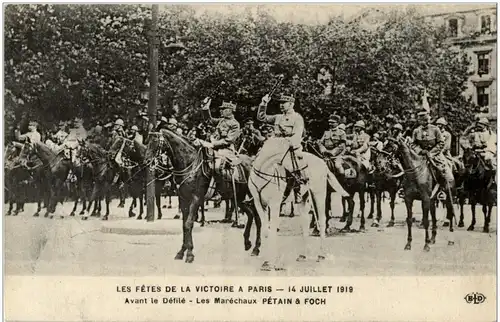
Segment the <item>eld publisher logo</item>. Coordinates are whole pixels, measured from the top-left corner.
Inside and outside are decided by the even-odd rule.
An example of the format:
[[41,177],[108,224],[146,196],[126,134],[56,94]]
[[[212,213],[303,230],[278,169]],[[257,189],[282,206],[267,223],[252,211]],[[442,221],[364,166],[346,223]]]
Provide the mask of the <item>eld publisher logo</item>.
[[465,300],[468,304],[480,304],[484,302],[485,302],[486,298],[483,294],[476,292],[475,292],[467,294],[464,298]]

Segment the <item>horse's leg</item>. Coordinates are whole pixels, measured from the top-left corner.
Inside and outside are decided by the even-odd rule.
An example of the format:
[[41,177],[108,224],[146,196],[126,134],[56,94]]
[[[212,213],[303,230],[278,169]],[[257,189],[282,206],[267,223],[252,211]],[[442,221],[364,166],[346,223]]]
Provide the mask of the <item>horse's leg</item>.
[[166,208],[171,209],[172,207],[172,202],[171,193],[169,193],[168,198],[168,207]]
[[[8,216],[10,216],[13,208],[14,200],[13,202],[13,197],[11,196],[9,196],[9,206],[8,210],[6,214]],[[36,214],[33,216],[37,217],[38,215]]]
[[144,212],[144,204],[146,204],[142,201],[149,197],[144,198],[144,194],[142,190],[139,189],[138,197],[139,201],[139,216],[137,218],[138,220],[142,219],[142,216]]
[[407,210],[407,218],[406,220],[408,232],[407,233],[407,243],[405,247],[405,250],[411,250],[412,234],[412,224],[413,220],[412,219],[412,215],[413,199],[411,199],[405,192],[405,203]]
[[489,225],[490,221],[491,209],[492,208],[489,204],[485,203],[484,203],[482,207],[482,209],[484,217],[484,221],[483,232],[485,233],[489,233]]
[[242,210],[247,216],[247,221],[243,235],[244,239],[244,247],[245,251],[248,251],[252,246],[252,242],[251,244],[250,237],[251,227],[254,219],[254,215],[256,215],[250,210],[248,209],[250,208],[247,203],[241,202],[240,207]]
[[423,219],[422,219],[424,230],[425,228],[425,238],[424,251],[429,251],[430,249],[429,245],[430,241],[429,232],[429,211],[431,207],[435,209],[436,205],[433,200],[429,198],[424,197],[423,199],[422,197],[422,211]]
[[103,216],[102,220],[108,220],[110,212],[109,206],[111,201],[111,190],[109,185],[106,190],[105,196],[106,211],[105,216]]
[[470,207],[471,205],[472,220],[470,225],[467,230],[468,231],[473,231],[475,227],[476,221],[476,200],[475,196],[471,196],[469,199]]
[[76,212],[79,199],[78,195],[76,195],[75,198],[74,202],[74,206],[69,216],[75,216],[75,212]]
[[181,198],[180,193],[179,196],[179,209],[180,209],[182,213],[183,229],[183,242],[180,250],[176,253],[175,260],[181,260],[184,258],[184,254],[186,250],[187,240],[187,234],[186,223],[188,215],[189,209],[189,200],[184,199],[186,198]]
[[346,198],[348,205],[348,210],[347,221],[345,227],[341,229],[341,232],[349,232],[351,231],[351,227],[353,220],[353,213],[355,204],[353,195],[349,196],[351,197],[346,197]]
[[376,217],[371,226],[372,227],[379,227],[382,216],[381,206],[382,192],[380,191],[374,191],[370,193],[372,201],[372,205],[371,208],[373,208],[373,198],[375,198],[375,201],[377,209],[377,213]]
[[464,227],[464,207],[465,199],[463,195],[463,192],[459,191],[458,194],[458,200],[460,211],[460,215],[459,220],[458,227]]
[[158,212],[158,219],[160,220],[162,219],[161,204],[161,189],[163,186],[163,182],[155,182],[156,187],[155,188],[155,197],[156,205]]
[[193,243],[192,232],[194,224],[194,219],[200,205],[203,201],[203,198],[196,195],[194,195],[189,206],[186,220],[184,223],[184,227],[186,234],[185,240],[186,242],[186,251],[187,249],[186,258],[186,263],[192,263],[195,257],[193,253],[194,245]]
[[[347,197],[342,196],[341,199],[342,207],[343,211],[342,216],[340,220],[340,222],[345,222],[347,218],[349,213],[348,209],[345,209],[348,207],[349,199],[347,199],[352,197],[353,196]],[[347,207],[346,205],[347,202]]]
[[359,192],[360,206],[360,213],[361,217],[360,224],[360,231],[365,231],[365,217],[364,213],[365,207],[365,192],[366,191],[362,190]]
[[391,217],[390,221],[387,226],[388,227],[393,227],[395,223],[394,208],[395,210],[395,202],[397,195],[397,189],[394,189],[389,192],[390,196],[390,201]]
[[[373,219],[374,210],[376,194],[377,192],[376,193],[375,189],[370,189],[369,193],[370,201],[370,211],[367,217],[367,219]],[[379,219],[380,221],[380,218]]]
[[129,218],[132,218],[136,216],[134,210],[137,204],[137,196],[136,198],[135,193],[131,193],[132,199],[129,209],[128,216],[129,214]]

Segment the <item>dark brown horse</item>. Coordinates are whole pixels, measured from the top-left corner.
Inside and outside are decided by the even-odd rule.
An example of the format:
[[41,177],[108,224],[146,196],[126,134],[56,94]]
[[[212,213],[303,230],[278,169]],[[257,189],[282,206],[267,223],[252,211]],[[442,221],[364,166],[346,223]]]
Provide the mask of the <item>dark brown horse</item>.
[[[372,194],[375,198],[377,209],[377,214],[371,226],[374,227],[379,227],[382,216],[381,201],[382,193],[386,191],[389,193],[390,200],[391,218],[387,226],[388,227],[393,227],[395,222],[394,212],[396,196],[401,184],[402,178],[404,174],[398,166],[399,161],[394,157],[392,153],[382,150],[372,149],[372,154],[374,161],[375,170],[371,176],[371,181],[374,185]],[[372,204],[370,213],[369,218],[373,211],[373,206]]]
[[[469,198],[469,202],[471,206],[472,220],[470,225],[467,230],[472,231],[474,230],[476,222],[476,204],[478,203],[482,205],[482,209],[484,216],[484,221],[483,232],[488,233],[492,210],[497,196],[497,186],[495,178],[496,175],[494,171],[489,168],[479,154],[471,149],[466,149],[464,152],[464,162],[466,166],[466,174],[464,184],[465,191]],[[460,221],[463,227],[463,212],[461,212]]]
[[[147,152],[147,160],[151,160],[158,156],[163,150],[166,151],[172,163],[173,169],[172,173],[178,186],[179,198],[179,202],[182,213],[183,231],[183,240],[182,247],[176,255],[174,259],[182,260],[186,252],[186,262],[191,264],[194,260],[194,256],[193,251],[194,247],[192,234],[193,226],[199,207],[203,205],[205,195],[209,187],[210,179],[214,175],[203,149],[195,147],[185,139],[167,129],[160,132],[149,133],[149,140]],[[236,194],[238,201],[238,205],[248,216],[247,227],[244,234],[245,244],[245,249],[248,250],[251,246],[249,239],[250,227],[256,212],[252,208],[250,203],[243,202],[248,193],[247,183],[243,184],[238,184]],[[260,227],[259,222],[256,218],[257,228],[257,239],[253,254],[258,254],[260,245]],[[242,189],[238,189],[241,185]]]
[[[406,179],[402,181],[404,192],[404,198],[407,211],[407,219],[406,219],[408,231],[407,242],[404,250],[411,250],[413,216],[412,209],[414,200],[422,200],[423,225],[425,230],[425,240],[424,251],[430,251],[430,244],[435,244],[435,240],[437,232],[436,205],[431,199],[433,196],[433,191],[438,183],[435,176],[434,171],[425,156],[420,156],[412,149],[408,145],[403,139],[390,139],[390,141],[396,144],[397,148],[395,155],[397,156],[405,172]],[[447,211],[447,218],[449,221],[449,231],[453,233],[453,224],[454,214],[452,200],[446,199]],[[432,237],[429,238],[429,210],[432,218]],[[450,240],[448,244],[453,246],[454,242]],[[454,188],[454,183],[452,189]]]
[[64,150],[57,154],[51,150],[48,146],[41,142],[36,142],[32,143],[30,142],[25,144],[24,150],[26,154],[20,157],[23,159],[28,159],[31,154],[35,155],[39,158],[43,165],[39,168],[43,171],[43,175],[45,183],[44,187],[47,188],[48,197],[46,198],[47,202],[47,210],[45,217],[53,218],[56,210],[57,203],[62,202],[63,200],[63,190],[70,171],[72,166],[71,161],[64,158]]

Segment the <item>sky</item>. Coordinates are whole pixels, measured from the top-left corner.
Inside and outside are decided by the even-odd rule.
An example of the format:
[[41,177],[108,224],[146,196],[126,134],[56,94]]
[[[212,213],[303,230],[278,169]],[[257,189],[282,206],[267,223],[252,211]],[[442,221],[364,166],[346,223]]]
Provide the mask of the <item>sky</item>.
[[[247,8],[255,9],[260,6],[265,7],[278,21],[311,24],[326,23],[330,17],[343,15],[345,19],[353,18],[365,10],[372,8],[378,8],[384,10],[388,10],[399,7],[404,8],[409,4],[381,4],[377,5],[371,4],[351,4],[333,3],[289,4],[283,3],[265,4],[226,4],[216,3],[214,4],[207,3],[203,4],[189,4],[197,11],[201,14],[205,12],[212,13],[241,13]],[[485,4],[474,4],[460,3],[456,4],[448,3],[443,4],[412,4],[424,15],[484,8],[495,6],[495,3]]]

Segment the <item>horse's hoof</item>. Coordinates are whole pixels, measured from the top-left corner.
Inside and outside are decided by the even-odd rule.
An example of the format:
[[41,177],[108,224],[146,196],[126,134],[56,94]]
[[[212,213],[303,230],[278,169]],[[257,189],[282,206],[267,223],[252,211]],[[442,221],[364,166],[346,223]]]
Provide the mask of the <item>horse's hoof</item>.
[[320,233],[318,229],[316,228],[311,232],[311,236],[316,236],[314,237],[319,236],[320,236]]
[[170,205],[166,208],[171,209],[172,209],[172,206]]
[[367,219],[373,219],[373,214],[369,214],[367,217]]
[[73,217],[74,215],[75,217],[75,212],[71,212],[69,216]]
[[357,218],[360,218],[362,216],[359,214],[358,213]]
[[233,228],[237,228],[239,226],[237,222],[233,222],[231,226]]
[[379,223],[377,222],[373,222],[371,225],[371,227],[379,227]]
[[107,221],[108,220],[108,216],[107,215],[102,218],[103,221]]
[[200,227],[204,227],[205,226],[205,222],[201,222]]
[[435,244],[436,242],[435,238],[433,238],[435,237],[431,238],[430,243],[431,244]]
[[299,255],[297,259],[295,260],[298,262],[304,262],[306,260],[306,256],[304,255]]
[[260,250],[256,248],[254,248],[251,254],[251,256],[259,256],[260,252]]
[[6,216],[10,216],[11,214],[12,213],[8,212],[7,211]]
[[244,229],[245,227],[245,225],[243,224],[239,224],[235,227],[239,229]]
[[54,215],[50,215],[49,218],[50,219],[54,219]]
[[47,212],[44,216],[44,218],[48,218],[49,216],[49,214]]
[[174,219],[180,219],[180,214],[179,216],[178,214],[174,216]]
[[245,251],[247,251],[252,247],[252,243],[249,241],[245,241],[244,243],[244,247]]
[[61,215],[60,214],[59,219],[64,219],[65,217]]
[[222,223],[231,223],[232,222],[231,219],[225,218],[220,221]]
[[340,220],[340,222],[345,222],[346,221],[346,217],[342,217]]
[[[39,213],[38,212],[34,214],[33,217],[39,217]],[[9,215],[8,213],[7,215]]]
[[88,220],[88,216],[83,216],[85,217],[81,217],[82,220]]
[[78,214],[81,215],[85,215],[85,210],[83,210]]
[[186,257],[186,258],[185,262],[188,263],[193,263],[194,259],[194,255],[191,254],[190,256],[189,253]]
[[162,218],[162,214],[158,214],[158,218],[156,219],[161,220]]
[[423,249],[425,252],[429,252],[430,250],[430,248],[428,244],[425,244]]
[[177,253],[174,259],[177,260],[182,260],[184,256],[183,253]]
[[448,246],[452,246],[456,243],[454,241],[448,241]]
[[470,225],[467,229],[467,231],[474,231],[474,228],[476,228],[472,225]]
[[352,232],[351,228],[348,226],[346,226],[339,231],[342,233],[348,233]]
[[406,250],[411,250],[411,244],[406,244],[405,248],[403,249]]
[[484,233],[489,233],[489,228],[488,227],[484,227],[483,230]]
[[137,220],[142,220],[142,215],[139,215],[137,218]]
[[394,227],[394,223],[395,225],[394,221],[390,221],[387,225],[387,227]]
[[360,232],[366,232],[366,230],[364,226],[360,226],[359,231]]
[[326,257],[321,255],[318,255],[317,262],[321,262],[327,259],[326,258]]
[[449,227],[450,225],[450,223],[448,222],[444,222],[443,225],[443,227]]
[[461,228],[464,227],[464,222],[463,221],[459,221],[458,226],[459,227]]

